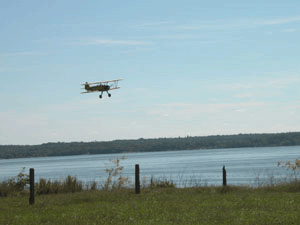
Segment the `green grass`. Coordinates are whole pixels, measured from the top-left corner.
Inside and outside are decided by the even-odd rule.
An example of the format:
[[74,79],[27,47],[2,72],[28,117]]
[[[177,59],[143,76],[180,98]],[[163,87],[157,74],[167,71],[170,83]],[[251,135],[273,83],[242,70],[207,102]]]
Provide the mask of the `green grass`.
[[257,188],[228,186],[224,188],[220,187],[177,188],[172,187],[168,188],[146,188],[141,190],[141,194],[136,195],[133,189],[121,189],[90,191],[83,191],[75,193],[36,195],[34,205],[29,206],[29,195],[25,192],[12,196],[0,198],[0,224],[117,224],[300,224],[300,194],[299,184],[294,184],[294,188],[290,188],[287,184],[279,186]]

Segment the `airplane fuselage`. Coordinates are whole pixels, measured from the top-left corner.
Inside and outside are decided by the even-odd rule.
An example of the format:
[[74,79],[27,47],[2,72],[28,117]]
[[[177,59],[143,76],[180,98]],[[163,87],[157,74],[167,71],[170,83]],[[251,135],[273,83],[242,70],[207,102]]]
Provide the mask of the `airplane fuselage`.
[[104,85],[102,84],[94,86],[90,86],[87,84],[85,84],[85,88],[86,90],[91,92],[95,91],[99,91],[101,92],[110,90],[110,86],[108,85]]

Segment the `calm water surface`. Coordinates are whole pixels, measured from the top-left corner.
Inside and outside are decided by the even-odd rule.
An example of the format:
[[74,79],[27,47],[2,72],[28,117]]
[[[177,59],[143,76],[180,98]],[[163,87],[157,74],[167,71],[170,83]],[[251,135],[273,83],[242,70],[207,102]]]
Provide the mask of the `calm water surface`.
[[135,164],[139,164],[141,180],[145,177],[148,181],[151,177],[171,180],[177,183],[178,186],[205,185],[222,185],[222,169],[224,164],[227,172],[227,183],[234,185],[240,184],[251,185],[260,185],[273,177],[276,179],[281,179],[286,176],[286,170],[277,166],[278,161],[286,162],[288,160],[294,161],[300,155],[300,146],[294,146],[290,147],[238,148],[230,149],[196,150],[175,151],[121,154],[88,155],[56,157],[31,158],[21,159],[10,159],[0,160],[0,182],[17,175],[24,166],[27,174],[30,168],[35,168],[36,182],[39,178],[54,179],[62,179],[69,175],[75,176],[80,180],[85,182],[96,181],[103,182],[107,176],[104,170],[112,166],[108,159],[116,159],[126,155],[126,159],[121,161],[121,166],[124,166],[123,176],[130,177],[131,181],[134,181],[134,176]]

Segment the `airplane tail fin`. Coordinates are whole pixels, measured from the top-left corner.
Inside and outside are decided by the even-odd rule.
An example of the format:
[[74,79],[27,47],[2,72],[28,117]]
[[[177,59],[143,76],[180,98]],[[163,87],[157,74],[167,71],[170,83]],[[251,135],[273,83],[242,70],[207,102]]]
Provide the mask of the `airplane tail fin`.
[[89,90],[90,87],[88,83],[86,81],[85,85],[85,89],[88,90]]

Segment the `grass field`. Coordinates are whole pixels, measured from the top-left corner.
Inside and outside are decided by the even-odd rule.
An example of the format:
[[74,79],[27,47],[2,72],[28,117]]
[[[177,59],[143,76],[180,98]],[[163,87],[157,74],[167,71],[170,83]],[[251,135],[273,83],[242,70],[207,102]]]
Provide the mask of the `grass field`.
[[121,189],[90,191],[83,191],[75,193],[39,195],[35,196],[35,205],[29,205],[29,194],[26,192],[22,192],[16,195],[0,198],[0,224],[117,224],[300,224],[300,184],[289,184],[273,187],[264,187],[258,188],[227,186],[228,187],[167,188],[148,188],[142,189],[140,194],[135,194],[133,189]]

